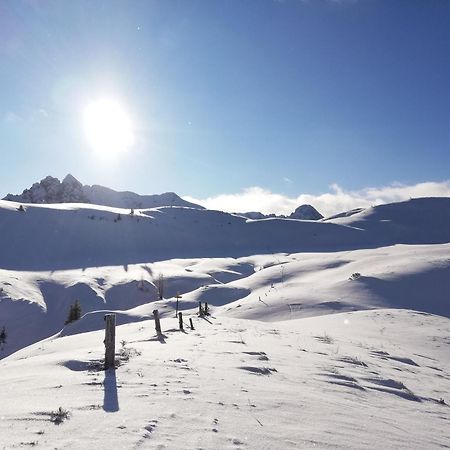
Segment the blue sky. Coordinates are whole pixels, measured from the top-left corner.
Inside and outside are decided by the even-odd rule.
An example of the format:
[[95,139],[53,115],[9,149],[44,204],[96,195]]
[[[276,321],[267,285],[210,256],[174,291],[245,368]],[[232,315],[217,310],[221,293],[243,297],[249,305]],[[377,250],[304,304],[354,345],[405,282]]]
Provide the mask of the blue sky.
[[[227,193],[244,199],[249,188],[263,197],[269,193],[293,200],[304,194],[318,196],[343,190],[348,193],[367,192],[367,188],[413,187],[425,182],[434,182],[434,194],[448,195],[450,170],[450,2],[443,0],[342,0],[116,1],[4,1],[0,2],[0,147],[2,162],[1,197],[9,192],[17,193],[48,174],[61,177],[70,172],[85,184],[97,184],[144,193],[171,191],[197,199],[214,199]],[[90,99],[114,98],[124,106],[134,125],[135,143],[128,151],[110,157],[92,152],[83,129],[82,111]]]

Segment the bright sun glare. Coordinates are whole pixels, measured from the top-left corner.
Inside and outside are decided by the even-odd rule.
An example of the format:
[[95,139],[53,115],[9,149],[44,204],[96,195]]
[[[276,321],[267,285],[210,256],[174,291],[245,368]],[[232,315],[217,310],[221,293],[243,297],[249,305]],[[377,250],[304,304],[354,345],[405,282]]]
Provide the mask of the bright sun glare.
[[83,113],[84,126],[88,141],[90,145],[95,151],[103,156],[109,157],[128,150],[134,143],[134,136],[132,124],[130,118],[125,110],[120,103],[114,100],[105,99],[93,101],[86,106]]

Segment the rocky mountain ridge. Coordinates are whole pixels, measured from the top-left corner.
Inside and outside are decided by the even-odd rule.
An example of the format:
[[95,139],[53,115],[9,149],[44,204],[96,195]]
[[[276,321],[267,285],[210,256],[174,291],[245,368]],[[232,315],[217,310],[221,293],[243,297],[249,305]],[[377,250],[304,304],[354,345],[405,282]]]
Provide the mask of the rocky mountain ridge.
[[[8,194],[2,199],[21,203],[40,204],[71,203],[81,203],[94,204],[113,207],[138,209],[153,208],[165,206],[190,207],[198,209],[205,209],[201,205],[186,201],[173,192],[150,195],[141,195],[128,191],[121,192],[99,185],[84,185],[69,173],[61,182],[57,177],[47,176],[39,182],[34,183],[30,188],[26,189],[20,194]],[[271,218],[287,218],[301,220],[319,220],[324,217],[311,205],[301,205],[293,212],[289,216],[272,214],[264,214],[260,212],[245,212],[236,214],[249,219],[257,220]]]
[[100,185],[84,185],[69,173],[61,182],[58,178],[47,176],[39,182],[33,184],[30,188],[26,189],[20,195],[8,194],[3,200],[25,203],[39,204],[70,203],[85,203],[124,208],[152,208],[164,206],[193,207],[191,208],[203,209],[202,206],[186,201],[173,192],[151,195],[141,195],[127,191],[120,192]]

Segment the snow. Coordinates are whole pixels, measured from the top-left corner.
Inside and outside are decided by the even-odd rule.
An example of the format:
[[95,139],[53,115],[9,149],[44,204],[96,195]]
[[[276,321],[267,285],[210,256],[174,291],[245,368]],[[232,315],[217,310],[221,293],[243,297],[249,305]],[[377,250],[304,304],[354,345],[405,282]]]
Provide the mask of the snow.
[[[450,440],[450,351],[450,198],[428,198],[359,210],[315,222],[280,218],[252,220],[218,211],[166,206],[134,210],[89,204],[24,204],[25,211],[18,211],[19,203],[0,200],[0,328],[6,326],[7,342],[0,347],[0,387],[2,408],[0,414],[0,449],[34,445],[40,448],[91,448],[94,441],[97,448],[208,448],[443,448]],[[113,311],[117,315],[117,370],[102,371],[105,314]],[[79,299],[84,317],[73,323],[64,325],[71,304]],[[179,331],[175,312],[175,295],[180,293],[179,308],[184,314],[184,332]],[[153,309],[158,309],[162,318],[163,336],[154,334]],[[60,425],[53,424],[51,415],[60,407],[71,413]],[[198,318],[198,302],[208,302],[211,316]],[[158,278],[164,276],[164,299],[158,300]],[[189,318],[193,318],[195,330],[188,329]]]
[[[125,341],[123,348],[118,345],[122,360],[116,371],[102,371],[100,366],[103,356],[103,331],[46,340],[27,348],[0,362],[0,388],[3,393],[0,432],[4,449],[34,444],[40,448],[88,448],[95,442],[96,448],[355,448],[445,448],[450,438],[450,408],[439,401],[448,397],[450,382],[448,342],[449,321],[441,317],[405,310],[385,310],[381,309],[270,323],[215,316],[205,320],[194,317],[195,330],[177,331],[175,318],[163,319],[163,338],[155,338],[152,320],[117,327],[117,342]],[[70,413],[69,419],[57,426],[50,421],[51,414],[60,407]]]

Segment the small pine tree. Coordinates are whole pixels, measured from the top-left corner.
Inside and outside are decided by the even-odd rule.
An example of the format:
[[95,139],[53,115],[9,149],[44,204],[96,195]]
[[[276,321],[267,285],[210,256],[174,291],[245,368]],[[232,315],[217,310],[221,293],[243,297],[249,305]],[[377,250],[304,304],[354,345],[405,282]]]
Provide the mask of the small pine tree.
[[3,326],[0,332],[0,345],[1,345],[5,344],[7,339],[7,335],[5,326]]
[[67,320],[65,322],[66,325],[80,319],[82,310],[81,311],[81,306],[78,300],[76,300],[75,303],[70,306],[69,313]]

